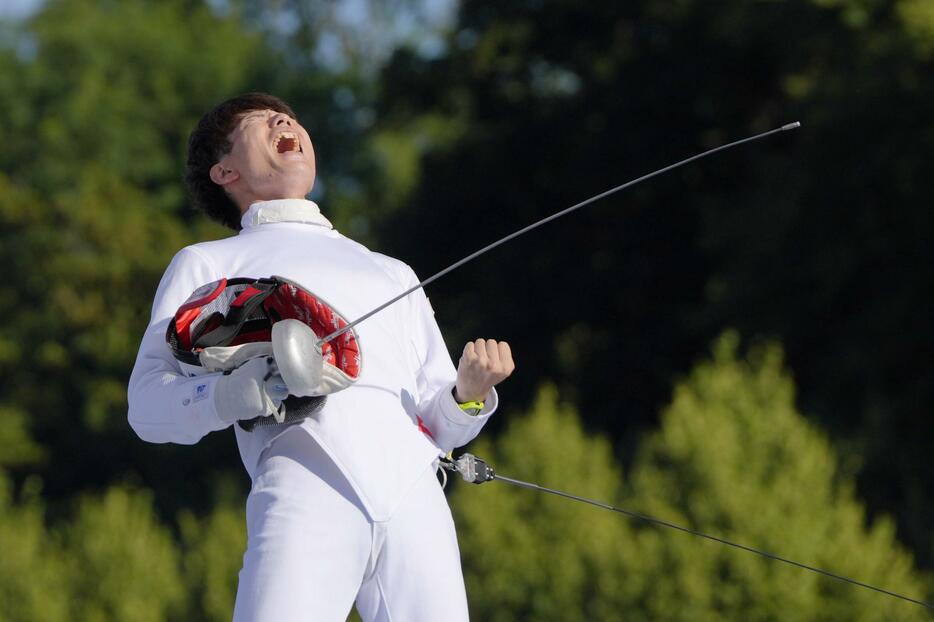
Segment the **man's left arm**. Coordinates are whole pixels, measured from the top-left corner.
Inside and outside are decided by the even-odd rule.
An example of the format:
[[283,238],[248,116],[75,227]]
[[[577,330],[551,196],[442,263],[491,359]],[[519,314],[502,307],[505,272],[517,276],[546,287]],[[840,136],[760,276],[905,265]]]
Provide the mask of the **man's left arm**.
[[466,344],[458,364],[457,377],[453,394],[457,403],[485,403],[494,387],[511,375],[515,368],[510,347],[507,342],[481,338]]
[[442,451],[446,453],[473,440],[498,407],[498,397],[495,386],[511,374],[515,367],[508,344],[490,339],[479,339],[466,344],[456,370],[434,317],[433,311],[423,291],[418,289],[410,295],[413,336],[416,352],[419,359],[417,408],[420,428],[430,436]]

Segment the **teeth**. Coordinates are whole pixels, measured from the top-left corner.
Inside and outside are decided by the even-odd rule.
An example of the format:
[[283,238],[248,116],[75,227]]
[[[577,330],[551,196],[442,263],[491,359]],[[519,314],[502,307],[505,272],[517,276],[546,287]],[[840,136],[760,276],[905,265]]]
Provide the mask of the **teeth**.
[[290,139],[295,141],[298,151],[302,151],[301,146],[298,135],[293,132],[281,132],[276,138],[274,142],[274,148],[277,152],[279,144],[282,139]]

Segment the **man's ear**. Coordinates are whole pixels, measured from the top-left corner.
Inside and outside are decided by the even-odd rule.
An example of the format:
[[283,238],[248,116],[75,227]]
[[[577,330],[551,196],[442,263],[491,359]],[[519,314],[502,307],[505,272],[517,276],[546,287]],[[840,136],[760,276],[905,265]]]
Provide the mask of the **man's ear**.
[[212,166],[210,170],[210,177],[213,182],[221,186],[225,186],[241,178],[238,171],[228,168],[219,162]]

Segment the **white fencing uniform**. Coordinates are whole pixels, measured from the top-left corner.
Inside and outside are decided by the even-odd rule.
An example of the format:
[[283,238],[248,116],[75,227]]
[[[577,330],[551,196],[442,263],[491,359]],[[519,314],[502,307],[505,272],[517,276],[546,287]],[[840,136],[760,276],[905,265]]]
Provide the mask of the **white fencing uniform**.
[[[458,552],[449,510],[432,472],[437,457],[474,439],[496,407],[497,397],[494,389],[479,416],[466,415],[451,396],[456,373],[424,292],[418,290],[356,326],[362,354],[362,369],[354,386],[329,396],[323,409],[297,425],[257,427],[251,433],[234,426],[242,461],[254,484],[247,503],[248,541],[238,592],[235,620],[344,620],[356,595],[364,620],[466,620],[467,612]],[[311,201],[291,199],[254,203],[242,217],[243,230],[235,237],[188,246],[175,256],[161,280],[129,385],[129,423],[144,441],[193,444],[209,432],[227,427],[214,410],[213,388],[220,373],[185,377],[165,341],[166,329],[176,310],[198,286],[226,277],[286,277],[326,301],[349,322],[419,282],[406,264],[371,251],[334,231]]]

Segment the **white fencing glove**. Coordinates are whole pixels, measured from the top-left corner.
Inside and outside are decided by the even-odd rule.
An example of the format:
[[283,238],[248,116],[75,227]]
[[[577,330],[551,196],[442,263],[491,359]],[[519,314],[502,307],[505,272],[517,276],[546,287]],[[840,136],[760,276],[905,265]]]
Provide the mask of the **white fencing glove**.
[[271,357],[260,357],[248,360],[240,366],[225,374],[217,381],[214,391],[214,405],[219,418],[228,423],[270,415],[274,416],[277,420],[284,419],[284,413],[281,413],[280,405],[289,392]]

